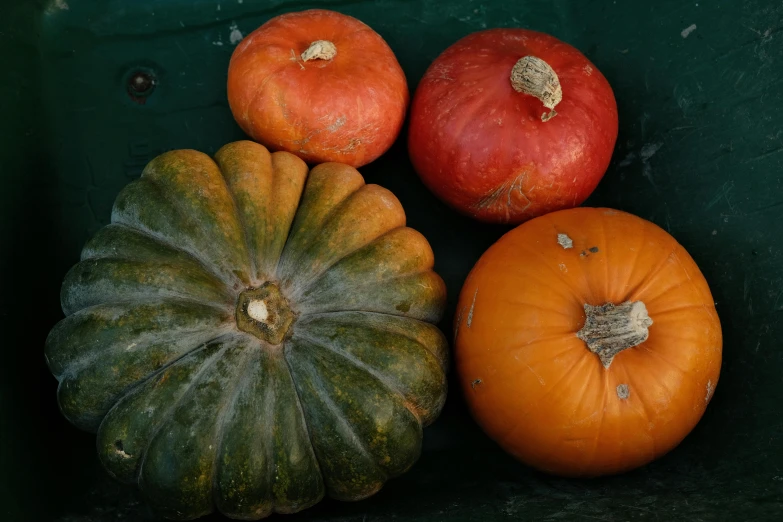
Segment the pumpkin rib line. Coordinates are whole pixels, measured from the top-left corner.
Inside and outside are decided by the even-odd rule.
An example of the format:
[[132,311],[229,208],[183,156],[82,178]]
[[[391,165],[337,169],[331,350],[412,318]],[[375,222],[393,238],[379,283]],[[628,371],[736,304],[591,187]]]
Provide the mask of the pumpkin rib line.
[[[658,317],[669,314],[671,314],[693,309],[704,309],[705,305],[702,303],[699,304],[694,303],[686,305],[676,306],[676,307],[658,311],[656,311],[654,315]],[[681,285],[677,285],[667,290],[669,291],[675,289]],[[652,302],[656,299],[654,299],[649,302]]]
[[646,289],[663,270],[672,254],[676,252],[677,248],[675,245],[675,248],[665,256],[661,260],[633,290],[627,293],[629,301],[643,300],[639,298],[638,294],[643,293]]
[[[193,258],[204,268],[207,273],[212,275],[225,285],[230,287],[233,284],[226,277],[218,272],[214,264],[208,261],[198,250],[173,243],[167,238],[160,234],[155,232],[142,223],[135,223],[128,221],[115,221],[116,217],[112,216],[112,225],[120,225],[152,239],[168,247],[186,254]],[[159,193],[164,192],[158,187],[150,182]],[[236,276],[232,276],[236,282],[241,283]],[[176,213],[181,214],[178,208]]]
[[598,429],[596,430],[595,443],[591,452],[591,455],[589,461],[591,467],[595,462],[601,440],[601,435],[605,421],[606,413],[607,392],[609,376],[608,371],[603,371],[602,403],[600,410]]
[[[396,314],[388,312],[371,311],[367,310],[351,309],[342,309],[340,310],[328,310],[317,312],[301,312],[300,317],[329,314],[348,312],[352,312],[371,313],[388,316],[409,319],[419,321],[428,324],[432,323],[403,314],[405,313]],[[419,272],[410,275],[417,275],[425,272]],[[307,302],[305,300],[301,303]],[[429,272],[430,270],[424,271]]]
[[603,282],[604,286],[603,291],[604,291],[603,295],[609,297],[612,293],[611,282],[613,282],[615,278],[610,278],[610,265],[608,257],[609,250],[607,246],[608,240],[606,230],[606,215],[601,213],[601,218],[599,219],[602,242],[600,252],[604,253],[604,257],[606,257],[606,262],[603,263],[604,271],[604,277]]
[[233,314],[229,306],[217,306],[217,303],[207,302],[200,301],[190,296],[182,295],[176,295],[173,294],[156,299],[148,299],[149,296],[143,296],[136,299],[130,299],[126,298],[96,303],[82,308],[68,315],[67,317],[80,313],[89,311],[101,306],[121,306],[125,305],[131,307],[141,304],[158,304],[166,301],[179,302],[187,304],[194,304],[210,308],[224,315],[227,313],[233,318]]
[[[218,477],[218,470],[220,458],[220,452],[222,448],[227,419],[229,418],[229,410],[233,410],[240,393],[247,383],[252,365],[248,364],[251,357],[259,352],[245,349],[239,365],[242,369],[239,378],[235,379],[233,389],[226,401],[221,407],[216,417],[215,428],[215,451],[210,482],[212,484],[211,491],[212,509],[220,511],[216,497],[218,489],[217,485]],[[244,336],[246,341],[253,341],[249,336]]]
[[[344,313],[348,314],[355,313],[370,315],[375,315],[398,318],[434,328],[438,332],[443,335],[441,331],[433,324],[425,321],[410,317],[399,316],[380,312],[350,310],[345,311],[321,312],[305,314],[300,317],[316,317],[320,315],[331,315]],[[445,374],[448,362],[448,360],[443,360],[427,346],[414,336],[409,335],[407,331],[399,331],[380,326],[376,327],[372,327],[378,330],[399,335],[416,343],[426,350],[430,354],[434,357]],[[362,325],[361,321],[355,321],[350,318],[347,322],[354,325]]]
[[[296,336],[304,340],[338,355],[350,363],[357,368],[365,371],[374,378],[386,388],[401,399],[407,410],[413,414],[422,429],[424,425],[420,414],[412,409],[409,404],[418,409],[421,405],[411,400],[393,383],[374,368],[361,361],[354,356],[342,350],[337,349],[321,341],[309,336],[298,333]],[[445,380],[445,373],[441,371],[442,378]],[[433,356],[428,350],[424,350],[428,355]]]
[[[252,122],[249,113],[250,111],[262,96],[266,94],[264,88],[274,77],[284,72],[288,68],[289,64],[287,63],[280,63],[277,67],[270,71],[267,75],[256,88],[256,91],[248,104],[245,105],[241,120],[242,119],[255,132],[255,126]],[[269,46],[278,45],[270,43]]]
[[[507,347],[509,351],[513,350],[514,351],[521,350],[540,343],[547,343],[562,339],[564,340],[574,338],[578,339],[573,331],[569,331],[563,333],[547,335],[547,336],[536,338],[526,343]],[[573,346],[568,346],[567,348],[554,354],[547,354],[547,358],[552,359],[564,354],[569,351],[576,348]]]
[[[213,277],[219,282],[226,284],[226,280],[217,272],[214,269],[214,265],[210,264],[196,252],[170,242],[158,234],[146,228],[139,228],[124,222],[116,222],[112,221],[111,225],[128,229],[168,248],[186,255],[194,261],[209,275]],[[95,256],[82,259],[82,261],[90,259],[99,259],[107,256]],[[137,258],[131,258],[117,257],[117,259],[126,259],[133,260]]]
[[[209,241],[209,243],[214,244],[215,240],[206,230],[204,226],[182,209],[178,201],[170,196],[156,180],[149,178],[141,178],[147,180],[150,184],[156,188],[161,196],[172,206],[179,216],[191,225],[195,225],[196,229],[200,231],[203,238]],[[237,275],[232,272],[227,272],[233,280],[234,284],[239,283],[240,285],[244,285],[244,283]],[[221,280],[228,284],[230,280],[221,277]]]
[[[318,386],[322,392],[321,397],[324,402],[332,413],[332,417],[350,434],[351,439],[355,442],[355,446],[363,455],[366,459],[379,473],[383,478],[384,483],[389,477],[385,470],[378,465],[367,447],[356,433],[352,426],[344,418],[342,413],[329,395],[325,391],[319,374],[315,372],[318,377]],[[305,425],[307,426],[308,438],[312,444],[309,425],[307,425],[307,418],[304,414]],[[322,469],[317,453],[313,447],[313,452],[319,465],[319,469]],[[284,357],[291,373],[292,379],[294,374],[288,361],[288,357]],[[301,399],[299,396],[299,390],[294,385],[299,401],[301,407]],[[309,343],[308,339],[302,339]],[[305,412],[303,406],[301,411]],[[319,346],[317,343],[310,343]]]
[[573,314],[552,308],[547,308],[543,307],[540,303],[534,303],[523,301],[509,301],[509,304],[516,306],[525,307],[533,307],[543,311],[571,318]]
[[[69,315],[68,318],[78,314],[84,315],[91,312],[96,309],[106,306],[112,306],[121,307],[126,304],[130,307],[140,303],[137,301],[132,301],[124,300],[122,301],[115,301],[103,303],[100,303],[83,308]],[[150,303],[160,304],[165,301],[169,300],[174,301],[184,301],[188,303],[192,303],[206,306],[220,312],[226,312],[222,310],[208,304],[201,303],[191,299],[166,299],[154,301]],[[231,317],[227,317],[218,328],[226,328],[227,331],[230,331]],[[61,373],[59,377],[55,375],[59,382],[60,377],[72,376],[69,367],[69,369]],[[81,370],[84,366],[81,366],[77,369]]]
[[[284,356],[270,351],[265,355],[271,359],[279,356],[283,361],[286,366],[286,370],[288,379],[286,385],[292,387],[297,398],[297,413],[302,424],[305,428],[305,435],[309,449],[309,456],[315,464],[318,479],[320,486],[320,490],[316,500],[312,500],[300,505],[290,503],[280,502],[274,492],[274,487],[272,492],[271,513],[286,514],[295,513],[312,506],[316,504],[322,500],[324,495],[324,485],[322,472],[309,436],[309,431],[303,409],[299,406],[299,397],[293,377]],[[269,404],[265,404],[265,408],[277,409],[279,402],[276,390],[271,394],[271,399],[266,399]],[[271,466],[278,460],[274,455],[274,447],[269,444],[268,449],[269,455],[267,461]],[[265,428],[269,437],[273,437],[273,431],[268,422]],[[267,471],[271,476],[271,467]],[[299,435],[300,439],[302,435],[300,431]]]
[[[86,368],[98,359],[107,356],[111,349],[106,345],[102,345],[99,349],[94,350],[82,357],[77,358],[61,375],[56,377],[60,382],[68,378],[76,378],[80,372]],[[210,331],[213,327],[205,327],[205,328],[172,337],[167,343],[175,339],[185,339],[187,343],[192,340],[196,340],[203,334]],[[147,349],[156,341],[152,341],[138,348],[141,350]],[[180,355],[175,359],[177,360],[184,355],[191,353],[194,349],[189,349],[185,353]],[[142,377],[138,382],[146,379],[149,374]],[[134,383],[126,389],[130,389],[136,384]],[[150,373],[158,372],[157,368]],[[199,342],[196,346],[200,346]]]
[[[668,293],[679,288],[689,284],[698,291],[698,287],[683,265],[682,262],[677,254],[675,249],[669,257],[673,256],[686,278],[682,280],[663,291],[647,301],[651,303],[664,296]],[[696,306],[704,309],[704,304],[700,305]]]
[[[644,247],[645,242],[647,233],[647,227],[640,227],[641,229],[639,245],[637,249],[634,254],[633,262],[631,264],[631,269],[625,283],[624,289],[629,287],[633,276],[633,271],[637,264],[640,255]],[[631,293],[626,293],[626,297],[623,301],[629,301],[630,299]]]
[[[636,392],[639,396],[639,402],[642,406],[641,411],[645,418],[648,429],[651,423],[650,420],[650,415],[648,411],[645,399],[641,396],[642,394],[639,390],[645,387],[637,388]],[[652,449],[653,455],[657,454],[656,453],[655,446],[655,438],[650,436],[650,442]]]
[[670,366],[682,374],[687,376],[689,372],[681,368],[676,364],[658,352],[642,344],[643,345],[638,346],[648,353],[662,361]]
[[[298,512],[316,504],[323,499],[325,492],[325,487],[322,469],[313,445],[307,420],[298,390],[294,380],[293,373],[285,355],[285,350],[282,356],[289,379],[288,384],[293,388],[296,399],[295,408],[304,428],[304,434],[309,450],[309,454],[312,458],[315,464],[318,475],[321,488],[317,500],[309,504],[306,503],[292,511],[284,507],[282,509],[273,492],[272,512],[280,514],[289,514]],[[272,407],[276,407],[277,395],[275,394],[273,398],[274,403]],[[275,355],[270,353],[269,356],[272,357]],[[270,452],[275,451],[270,447]]]
[[[584,303],[581,303],[579,297],[582,293],[573,288],[568,284],[564,284],[565,288],[573,295],[569,296],[565,293],[557,292],[552,292],[566,300],[572,301],[582,309]],[[522,274],[522,279],[530,279],[548,288],[552,291],[552,287],[547,285],[547,283],[534,275],[536,271],[527,271]],[[555,273],[553,268],[551,268],[546,265],[552,273]],[[559,277],[558,275],[558,280],[563,280]]]
[[[172,366],[183,360],[187,357],[195,354],[205,349],[208,345],[226,334],[221,335],[199,345],[193,349],[139,380],[130,388],[126,390],[125,394],[114,403],[105,414],[98,427],[97,432],[100,432],[105,421],[109,416],[119,405],[123,400],[127,398],[138,389],[161,373],[165,371]],[[133,481],[137,482],[139,468],[141,467],[137,465],[136,476]],[[144,451],[146,452],[146,446]]]
[[[527,417],[528,415],[533,409],[542,404],[543,399],[547,397],[561,385],[563,381],[575,374],[574,368],[581,363],[585,359],[583,355],[566,371],[556,382],[536,400],[536,402],[526,409],[519,417],[522,418]],[[519,420],[503,437],[504,441],[510,439],[513,434],[519,429],[521,423]],[[531,372],[533,372],[532,365],[526,365]]]
[[[146,460],[150,447],[160,432],[173,416],[176,410],[182,402],[184,398],[190,394],[192,390],[200,381],[205,372],[212,367],[221,356],[228,350],[228,346],[224,345],[206,361],[201,366],[180,396],[170,405],[163,418],[161,418],[157,426],[155,427],[144,448],[142,456],[139,461],[135,479],[136,483],[142,491],[142,476],[143,466]],[[203,344],[201,349],[205,349],[210,344],[225,336],[225,334]]]
[[[319,226],[321,233],[325,230],[335,217],[352,198],[361,190],[368,186],[365,182],[353,191],[348,194],[324,215]],[[318,241],[316,240],[324,237],[321,235],[313,235],[307,243],[300,248],[297,255],[293,258],[291,262],[286,264],[292,265],[291,269],[298,268],[298,270],[293,272],[295,273],[303,268],[299,265],[305,256],[314,248]],[[285,249],[280,261],[285,257]]]
[[[225,299],[223,302],[210,300],[199,300],[201,299],[179,291],[167,291],[167,294],[160,296],[159,299],[177,301],[183,301],[198,304],[225,311],[230,312],[233,306],[232,297],[229,292],[223,292]],[[117,304],[122,303],[135,304],[141,302],[147,302],[150,297],[142,295],[135,298],[129,298],[127,295],[124,299],[115,301],[103,301],[78,309],[77,312],[83,310],[104,304]],[[142,288],[160,288],[159,286],[147,284],[139,286]],[[125,258],[116,258],[103,257],[99,258],[93,258],[89,260],[106,259],[115,259],[122,260]],[[76,312],[72,312],[69,316]]]
[[[378,242],[390,234],[400,229],[409,228],[404,224],[386,231],[380,235],[364,244],[359,246],[344,254],[339,258],[335,260],[325,268],[318,273],[312,276],[309,281],[308,281],[292,295],[292,299],[301,298],[303,294],[309,290],[334,267],[352,255],[363,249],[371,246]],[[433,269],[430,267],[417,273]]]
[[238,224],[242,234],[243,242],[247,254],[251,280],[253,280],[257,277],[258,269],[256,259],[257,253],[251,251],[250,247],[249,234],[247,228],[247,223],[240,209],[235,195],[220,167],[218,166],[221,176],[232,203]]
[[[325,480],[323,475],[321,463],[313,445],[313,441],[311,431],[306,414],[305,413],[300,393],[294,378],[294,372],[287,356],[288,351],[284,344],[283,356],[283,360],[287,368],[296,399],[296,407],[298,412],[301,417],[305,432],[306,438],[311,454],[313,457],[321,477],[321,481],[324,487],[324,492],[326,488]],[[275,509],[275,505],[273,502],[273,512]],[[323,497],[323,493],[322,491],[321,500]]]

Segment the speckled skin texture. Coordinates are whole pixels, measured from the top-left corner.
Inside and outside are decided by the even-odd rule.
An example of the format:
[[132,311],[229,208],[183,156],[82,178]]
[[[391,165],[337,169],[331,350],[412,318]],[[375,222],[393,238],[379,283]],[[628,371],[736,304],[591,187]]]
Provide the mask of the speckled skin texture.
[[[235,519],[259,519],[270,514],[295,512],[317,503],[326,494],[341,500],[358,500],[377,492],[388,478],[401,474],[417,460],[421,448],[422,428],[437,418],[446,396],[447,341],[433,323],[440,319],[445,303],[445,285],[432,270],[433,256],[427,240],[405,225],[405,215],[395,196],[379,186],[368,185],[354,168],[339,164],[322,164],[309,171],[303,161],[285,151],[271,154],[260,144],[246,141],[227,144],[212,158],[193,150],[176,150],[159,156],[116,199],[111,224],[100,230],[83,249],[82,260],[67,274],[62,290],[63,320],[52,329],[46,345],[47,363],[60,382],[58,397],[63,414],[79,428],[97,432],[99,457],[110,474],[121,481],[136,483],[151,506],[167,519],[193,519],[216,509]],[[296,317],[281,344],[272,344],[236,327],[238,293],[270,281],[278,287]]]

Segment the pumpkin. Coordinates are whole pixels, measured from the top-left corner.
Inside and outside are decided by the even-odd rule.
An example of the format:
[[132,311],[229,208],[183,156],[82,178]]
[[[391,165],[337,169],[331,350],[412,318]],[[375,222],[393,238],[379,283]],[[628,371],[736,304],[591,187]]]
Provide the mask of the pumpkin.
[[152,507],[168,518],[191,519],[217,509],[231,517],[256,520],[273,512],[291,513],[315,504],[326,494],[341,500],[358,500],[374,494],[388,478],[405,472],[420,455],[423,428],[437,416],[445,400],[447,342],[434,324],[442,315],[445,299],[444,281],[432,271],[433,254],[424,236],[405,226],[404,212],[394,194],[376,185],[365,185],[362,176],[350,166],[329,162],[309,170],[302,160],[286,152],[271,153],[255,142],[243,141],[225,145],[213,158],[192,150],[169,151],[151,161],[138,179],[120,191],[110,221],[83,249],[81,261],[69,271],[62,286],[62,307],[67,316],[50,331],[46,347],[47,364],[59,381],[58,398],[62,413],[79,428],[97,432],[98,455],[108,472],[119,480],[137,484]]
[[482,429],[504,449],[529,465],[546,472],[566,476],[594,476],[618,473],[646,464],[673,449],[696,425],[715,392],[721,364],[722,332],[710,290],[694,261],[676,240],[654,224],[633,215],[609,209],[577,207],[533,219],[509,232],[483,254],[467,278],[459,298],[455,326],[455,353],[458,375],[470,410]]
[[596,187],[608,167],[618,132],[617,108],[611,87],[599,70],[579,51],[549,35],[523,29],[491,29],[469,35],[448,48],[431,64],[417,88],[412,102],[409,135],[409,152],[412,163],[425,185],[438,197],[460,212],[485,222],[520,223],[532,217],[581,204]]
[[239,126],[255,140],[272,149],[288,151],[311,163],[339,162],[358,167],[375,160],[391,146],[400,132],[406,113],[409,95],[405,76],[391,49],[379,34],[355,18],[328,10],[313,9],[276,16],[248,35],[235,49],[229,65],[227,91],[230,108]]

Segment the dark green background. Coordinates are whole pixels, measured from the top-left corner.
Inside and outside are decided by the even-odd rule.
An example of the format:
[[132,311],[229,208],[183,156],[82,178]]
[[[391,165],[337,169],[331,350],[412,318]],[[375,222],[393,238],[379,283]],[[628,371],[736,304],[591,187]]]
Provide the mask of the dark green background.
[[[228,111],[224,86],[228,61],[236,39],[277,14],[321,5],[358,17],[380,32],[397,54],[413,91],[429,62],[458,38],[486,27],[517,26],[546,31],[578,47],[600,68],[616,91],[621,127],[613,162],[589,204],[616,207],[654,221],[672,233],[693,254],[711,285],[724,329],[724,363],[718,390],[702,422],[677,450],[645,468],[623,476],[589,481],[551,478],[531,471],[499,451],[470,420],[452,376],[452,391],[441,419],[425,433],[425,452],[411,472],[390,482],[374,499],[350,504],[328,501],[290,520],[375,521],[398,520],[783,520],[783,454],[781,450],[783,382],[783,260],[781,240],[783,221],[783,4],[779,1],[664,1],[452,0],[447,2],[387,0],[314,2],[243,0],[84,0],[36,1],[2,0],[0,7],[0,257],[1,479],[0,517],[6,520],[135,521],[151,518],[132,490],[114,484],[100,468],[94,449],[94,437],[69,426],[56,409],[56,383],[44,367],[43,344],[48,330],[61,316],[58,300],[59,283],[89,236],[107,222],[114,197],[158,152],[185,147],[211,152],[242,135]],[[450,309],[441,327],[450,332],[450,318],[461,283],[478,256],[507,229],[471,222],[444,207],[423,188],[407,160],[404,133],[390,152],[362,170],[367,180],[391,188],[406,208],[410,225],[424,233],[435,249],[437,269],[449,285]],[[154,72],[160,83],[144,105],[131,101],[124,86],[129,74],[140,67]]]

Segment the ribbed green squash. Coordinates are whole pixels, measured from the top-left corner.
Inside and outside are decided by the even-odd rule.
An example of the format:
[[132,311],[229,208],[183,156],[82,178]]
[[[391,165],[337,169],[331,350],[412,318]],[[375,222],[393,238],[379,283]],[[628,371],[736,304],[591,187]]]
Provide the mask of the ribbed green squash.
[[256,143],[241,141],[224,146],[213,159],[193,150],[177,150],[157,157],[117,197],[110,222],[84,248],[81,261],[66,275],[62,290],[63,319],[51,330],[45,350],[49,367],[59,381],[58,397],[63,414],[80,428],[97,432],[99,456],[111,476],[137,484],[152,506],[167,518],[192,519],[217,509],[232,518],[259,519],[273,512],[292,513],[316,504],[326,493],[339,500],[360,500],[378,491],[386,480],[407,470],[421,453],[422,427],[435,420],[446,397],[447,342],[434,324],[441,316],[445,301],[444,281],[432,271],[433,254],[425,238],[405,225],[405,215],[395,196],[379,186],[367,185],[356,169],[332,162],[309,170],[303,161],[283,151],[272,154]]

